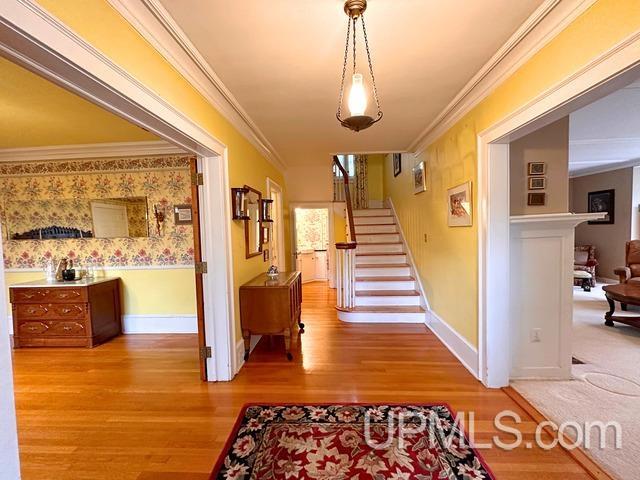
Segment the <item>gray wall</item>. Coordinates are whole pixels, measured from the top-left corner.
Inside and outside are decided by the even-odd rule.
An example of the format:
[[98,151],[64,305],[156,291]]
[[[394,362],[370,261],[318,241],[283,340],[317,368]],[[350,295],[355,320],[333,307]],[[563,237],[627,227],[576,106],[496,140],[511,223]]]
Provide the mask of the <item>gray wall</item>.
[[[515,141],[510,143],[510,215],[540,214],[553,213],[565,213],[569,211],[568,172],[569,117],[565,117],[553,123]],[[546,162],[546,206],[527,206],[528,188],[528,162]],[[533,192],[543,192],[543,190],[537,190]]]
[[588,192],[593,191],[615,189],[615,224],[590,225],[585,222],[577,226],[575,234],[575,245],[596,245],[596,256],[599,262],[597,273],[598,277],[616,278],[613,272],[614,268],[624,265],[625,255],[625,243],[631,239],[633,180],[633,167],[621,169],[571,179],[571,210],[576,213],[582,213],[587,212],[588,208],[587,204]]

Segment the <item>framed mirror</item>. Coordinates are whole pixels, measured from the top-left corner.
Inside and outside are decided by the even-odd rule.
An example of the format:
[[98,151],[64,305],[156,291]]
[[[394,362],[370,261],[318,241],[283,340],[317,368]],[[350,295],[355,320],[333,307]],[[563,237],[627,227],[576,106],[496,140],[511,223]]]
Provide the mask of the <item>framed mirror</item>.
[[261,192],[246,185],[244,186],[249,192],[245,195],[246,209],[248,219],[244,220],[246,258],[250,258],[262,254],[262,241],[261,202],[262,197]]

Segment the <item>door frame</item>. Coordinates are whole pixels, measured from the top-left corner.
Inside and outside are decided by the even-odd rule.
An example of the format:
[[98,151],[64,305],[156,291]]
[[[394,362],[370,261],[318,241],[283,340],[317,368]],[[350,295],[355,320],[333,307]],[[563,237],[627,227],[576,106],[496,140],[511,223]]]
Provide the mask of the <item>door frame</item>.
[[[235,344],[235,324],[233,304],[233,292],[227,147],[198,124],[112,61],[37,3],[14,1],[0,2],[0,53],[12,61],[103,108],[153,133],[190,153],[198,156],[205,184],[201,190],[202,207],[200,213],[203,250],[203,259],[216,267],[203,276],[205,311],[205,333],[213,343],[213,357],[207,360],[208,381],[231,380],[236,372]],[[4,268],[0,263],[0,291],[5,289]],[[2,322],[4,328],[7,320],[3,315]]]
[[316,208],[328,209],[329,235],[327,253],[329,265],[328,271],[329,287],[335,289],[335,248],[334,215],[333,202],[289,202],[290,224],[291,256],[290,260],[293,267],[297,266],[295,254],[296,248],[296,236],[295,213],[295,208],[307,208],[311,209]]
[[509,142],[535,131],[620,88],[637,76],[640,69],[640,32],[636,32],[600,55],[569,77],[551,87],[477,136],[478,193],[477,198],[479,224],[478,233],[478,377],[487,387],[498,388],[509,385],[511,363],[509,322],[510,296],[508,291],[510,266],[509,261],[510,226],[509,217]]
[[[275,222],[276,226],[276,231],[271,233],[277,238],[278,260],[281,263],[280,268],[286,269],[286,265],[287,261],[286,257],[284,226],[284,202],[283,204],[284,193],[282,188],[279,184],[269,177],[267,177],[266,184],[266,194],[267,198],[273,199],[273,193],[275,192],[279,195],[280,201],[280,208]],[[295,270],[293,266],[288,270]]]

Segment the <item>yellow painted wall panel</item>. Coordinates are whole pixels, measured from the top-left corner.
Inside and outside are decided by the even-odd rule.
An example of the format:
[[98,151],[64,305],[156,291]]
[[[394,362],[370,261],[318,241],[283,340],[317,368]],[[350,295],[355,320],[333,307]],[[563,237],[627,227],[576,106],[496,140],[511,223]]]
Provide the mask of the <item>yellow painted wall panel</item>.
[[368,176],[368,193],[369,201],[374,201],[381,202],[384,200],[383,185],[383,170],[385,158],[385,155],[381,154],[368,155],[367,178]]
[[[391,155],[386,157],[383,182],[385,197],[390,197],[395,206],[431,306],[435,313],[450,325],[473,345],[478,344],[478,303],[477,204],[476,184],[477,180],[477,135],[584,66],[598,56],[640,29],[640,3],[636,0],[599,0],[540,51],[417,158],[410,155],[402,155],[402,174],[394,179],[391,164]],[[473,181],[474,223],[472,227],[448,227],[446,205],[447,189],[469,180]],[[411,167],[420,160],[425,160],[427,191],[416,195],[412,194]]]

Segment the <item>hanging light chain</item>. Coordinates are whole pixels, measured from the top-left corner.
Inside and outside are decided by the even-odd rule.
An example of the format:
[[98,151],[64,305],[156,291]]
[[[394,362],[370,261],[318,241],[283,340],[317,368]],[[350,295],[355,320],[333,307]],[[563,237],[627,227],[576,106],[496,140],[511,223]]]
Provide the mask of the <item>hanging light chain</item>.
[[357,19],[355,16],[352,21],[353,21],[353,74],[357,74],[356,70],[357,64],[356,60],[357,52],[356,46],[357,38],[356,30],[357,24]]
[[340,120],[342,115],[341,110],[343,100],[345,79],[348,60],[349,44],[350,35],[351,27],[351,18],[348,18],[347,25],[347,32],[344,58],[342,74],[337,114],[337,118]]
[[377,92],[375,77],[373,69],[372,61],[369,48],[365,22],[364,15],[364,11],[361,15],[363,33],[365,44],[368,61],[370,73],[372,79],[373,93],[379,115],[381,110]]

